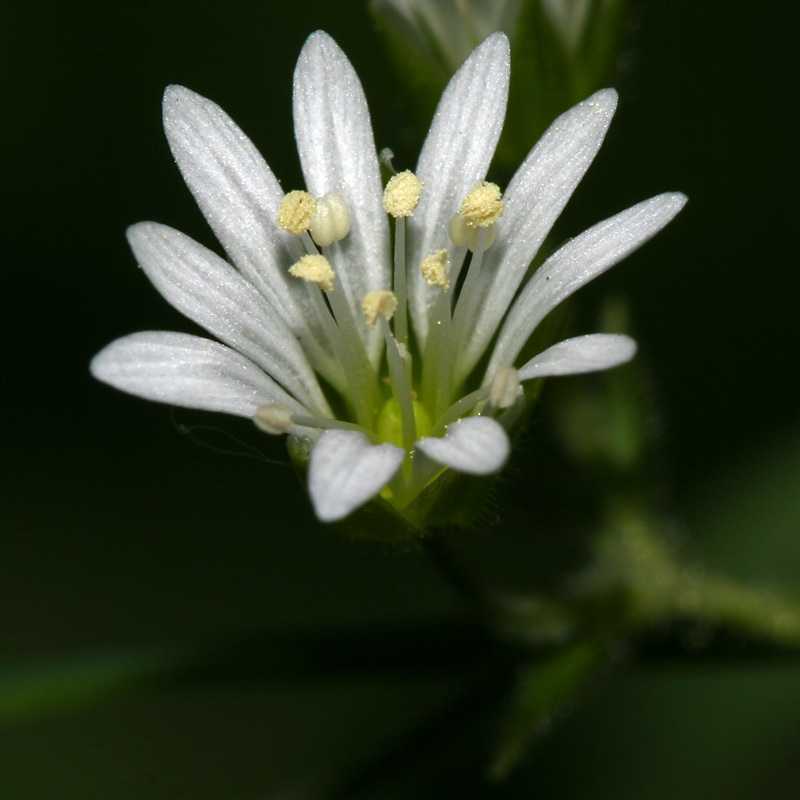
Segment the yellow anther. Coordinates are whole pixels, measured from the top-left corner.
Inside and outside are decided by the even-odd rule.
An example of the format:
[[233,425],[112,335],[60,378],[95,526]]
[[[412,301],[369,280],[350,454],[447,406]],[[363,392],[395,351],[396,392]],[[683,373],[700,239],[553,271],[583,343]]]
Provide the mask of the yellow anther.
[[[481,229],[470,225],[465,217],[460,213],[456,213],[451,220],[449,227],[449,235],[452,242],[457,246],[467,245],[470,251],[474,252],[476,248]],[[485,229],[484,240],[484,250],[488,250],[492,245],[496,239],[497,231],[497,224],[491,224]]]
[[395,218],[412,216],[415,209],[419,202],[424,183],[412,172],[407,170],[392,177],[387,184],[383,196],[383,205],[386,212]]
[[281,229],[293,234],[299,235],[309,230],[316,214],[317,202],[311,194],[305,191],[295,190],[288,193],[281,202],[278,209],[278,224]]
[[449,289],[450,285],[448,274],[449,270],[449,256],[446,249],[439,249],[425,257],[420,268],[423,276],[428,284],[439,288],[446,292]]
[[259,406],[256,410],[253,419],[256,426],[264,432],[274,435],[279,435],[284,433],[293,425],[290,409],[285,405],[278,403],[268,403]]
[[465,197],[459,209],[459,213],[465,217],[469,226],[476,227],[487,227],[498,220],[504,213],[504,203],[501,190],[497,185],[489,182],[483,182],[476,185]]
[[350,232],[350,217],[348,208],[344,199],[338,194],[331,192],[316,200],[316,213],[310,228],[311,237],[318,246],[325,247],[344,238]]
[[290,267],[289,271],[292,276],[302,279],[315,284],[328,293],[333,290],[333,280],[335,277],[335,273],[331,266],[329,261],[323,255],[306,255]]
[[492,382],[489,400],[491,405],[499,409],[509,408],[516,401],[520,386],[519,373],[512,367],[499,367]]
[[397,301],[395,295],[390,291],[373,291],[366,294],[362,302],[362,311],[369,327],[374,327],[379,317],[384,316],[388,321],[392,318],[397,306]]

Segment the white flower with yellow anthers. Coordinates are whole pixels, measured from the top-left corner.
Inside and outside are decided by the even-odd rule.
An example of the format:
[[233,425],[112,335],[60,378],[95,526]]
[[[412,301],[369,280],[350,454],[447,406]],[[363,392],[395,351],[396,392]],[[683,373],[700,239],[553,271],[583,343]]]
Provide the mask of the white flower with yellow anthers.
[[614,90],[600,91],[559,118],[531,152],[504,192],[484,180],[504,120],[509,74],[508,40],[494,33],[467,58],[443,94],[415,172],[400,172],[383,188],[365,97],[351,64],[330,37],[320,31],[307,39],[293,79],[295,132],[307,190],[285,193],[254,146],[217,105],[181,87],[168,87],[164,100],[164,127],[179,168],[226,253],[227,261],[172,228],[150,222],[134,225],[127,234],[138,263],[167,300],[223,343],[181,333],[145,332],[109,344],[92,362],[93,375],[118,388],[156,401],[250,417],[263,431],[293,436],[293,453],[308,456],[308,487],[319,519],[337,521],[378,495],[401,513],[446,470],[488,476],[504,466],[510,447],[506,429],[524,401],[519,383],[537,378],[603,370],[630,360],[636,344],[623,335],[589,335],[561,342],[520,365],[519,355],[537,324],[566,297],[633,251],[669,222],[686,202],[682,194],[662,194],[607,219],[562,246],[522,285],[532,259],[601,145],[617,101]]

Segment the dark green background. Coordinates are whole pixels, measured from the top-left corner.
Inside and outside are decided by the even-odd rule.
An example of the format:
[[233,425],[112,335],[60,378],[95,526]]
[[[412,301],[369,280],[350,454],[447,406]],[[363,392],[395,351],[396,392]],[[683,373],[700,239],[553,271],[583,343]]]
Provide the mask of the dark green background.
[[[88,359],[112,338],[143,329],[193,329],[151,289],[126,248],[124,228],[141,219],[164,221],[212,246],[212,238],[173,164],[160,127],[160,96],[166,83],[180,82],[220,103],[251,137],[288,187],[301,185],[291,132],[291,75],[302,41],[316,27],[328,30],[349,55],[365,83],[379,146],[391,146],[411,164],[419,143],[365,9],[358,3],[168,3],[19,3],[2,11],[4,294],[2,537],[0,541],[0,656],[52,656],[129,644],[146,645],[234,631],[422,619],[454,610],[456,602],[419,552],[340,540],[316,524],[279,441],[265,439],[243,421],[172,410],[112,392],[88,377]],[[679,538],[692,557],[765,585],[797,584],[800,564],[798,525],[797,303],[798,297],[794,32],[789,3],[709,2],[637,3],[618,86],[622,99],[611,135],[558,230],[564,237],[661,190],[683,190],[691,202],[668,231],[581,295],[589,309],[611,290],[629,293],[637,335],[659,391],[667,444],[663,467],[674,483]],[[175,689],[0,731],[0,798],[16,800],[47,798],[258,798],[358,762],[453,695],[454,682],[356,677],[331,681]],[[660,667],[631,658],[625,668],[595,685],[582,705],[558,723],[506,796],[644,798],[792,798],[800,793],[796,767],[800,702],[799,663]],[[537,457],[535,436],[501,488],[499,511],[508,524],[465,536],[465,548],[498,586],[524,587],[549,543],[528,489],[549,466]],[[432,774],[459,764],[457,739],[449,751],[429,755]],[[447,796],[428,774],[407,796]],[[258,449],[254,459],[232,435]]]

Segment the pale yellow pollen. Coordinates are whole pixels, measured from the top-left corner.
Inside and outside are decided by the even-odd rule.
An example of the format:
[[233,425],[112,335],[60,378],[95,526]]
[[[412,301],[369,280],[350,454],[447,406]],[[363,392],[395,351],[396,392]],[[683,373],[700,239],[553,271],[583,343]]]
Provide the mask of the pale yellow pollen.
[[448,275],[449,271],[449,256],[446,249],[439,249],[426,256],[420,267],[423,276],[428,284],[439,288],[446,292],[449,288],[450,284]]
[[[449,235],[452,242],[459,247],[466,244],[470,251],[474,252],[482,229],[470,225],[466,218],[460,213],[456,213],[451,220],[449,227]],[[485,229],[483,250],[488,250],[493,244],[496,239],[497,231],[497,225],[493,223]]]
[[415,209],[419,202],[424,183],[412,172],[407,170],[392,177],[387,184],[383,197],[383,205],[386,212],[395,218],[412,216]]
[[389,320],[392,318],[397,306],[397,301],[395,295],[390,291],[379,290],[370,292],[365,295],[362,304],[362,311],[369,327],[374,327],[379,317],[382,316]]
[[290,267],[289,271],[292,276],[308,281],[317,285],[324,291],[329,292],[333,290],[333,280],[335,277],[335,273],[331,266],[329,261],[323,255],[306,255]]
[[459,209],[459,213],[465,217],[468,225],[475,227],[487,227],[498,220],[504,213],[504,203],[501,190],[495,183],[483,182],[476,185],[465,197]]
[[284,433],[293,425],[290,409],[285,405],[278,403],[268,403],[259,406],[256,410],[253,419],[254,423],[260,430],[273,435],[279,435]]
[[492,406],[499,409],[509,408],[516,401],[520,386],[519,373],[512,367],[499,367],[492,382],[489,400]]
[[342,239],[349,233],[351,222],[348,208],[346,202],[339,194],[331,192],[324,195],[316,200],[316,214],[311,224],[310,233],[313,240],[319,247],[326,247],[334,242]]
[[281,229],[293,234],[299,235],[309,230],[316,214],[317,202],[311,194],[305,191],[295,190],[288,193],[281,202],[278,209],[278,224]]

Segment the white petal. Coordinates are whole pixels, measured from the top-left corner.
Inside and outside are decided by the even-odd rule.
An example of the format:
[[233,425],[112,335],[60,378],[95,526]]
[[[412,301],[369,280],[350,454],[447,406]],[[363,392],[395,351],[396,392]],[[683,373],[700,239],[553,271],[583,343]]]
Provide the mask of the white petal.
[[617,104],[617,93],[611,88],[598,92],[560,116],[549,128],[520,167],[505,192],[505,212],[498,224],[498,241],[486,254],[477,295],[482,301],[470,323],[469,338],[460,353],[456,379],[461,380],[470,372],[490,341],[508,308],[531,262],[598,152],[609,126]]
[[131,226],[126,234],[137,261],[164,298],[185,315],[256,363],[305,405],[321,415],[330,415],[330,410],[297,338],[253,286],[225,261],[184,234],[158,223],[147,222]]
[[374,445],[360,432],[334,429],[324,432],[314,446],[310,458],[308,481],[310,495],[318,518],[324,522],[333,522],[343,518],[375,496],[392,478],[402,463],[406,451],[389,443]]
[[461,472],[477,475],[487,475],[499,471],[507,460],[510,450],[510,444],[506,432],[498,422],[488,417],[466,417],[449,425],[445,436],[441,438],[425,437],[416,442],[416,447],[432,460]]
[[519,369],[520,380],[552,376],[559,376],[594,372],[609,369],[628,362],[634,357],[637,347],[635,341],[628,336],[616,334],[594,334],[569,339],[552,346],[536,356]]
[[[350,62],[332,38],[323,32],[316,32],[309,37],[301,52],[295,72],[293,102],[295,134],[307,189],[318,197],[330,192],[337,192],[348,204],[351,220],[350,233],[342,240],[331,246],[331,258],[357,320],[361,320],[361,303],[366,292],[391,289],[388,220],[382,206],[382,185],[368,108],[361,84]],[[373,342],[371,349],[375,354],[380,343],[379,333],[360,325],[363,336]]]
[[448,233],[449,222],[467,193],[485,177],[501,132],[506,109],[510,65],[508,40],[501,32],[488,37],[470,56],[451,79],[442,96],[419,158],[416,175],[425,182],[422,197],[413,217],[409,221],[409,295],[415,330],[422,346],[427,336],[429,308],[438,295],[438,290],[430,288],[421,275],[419,266],[426,255],[440,248],[452,248]]
[[171,332],[141,332],[113,341],[92,360],[90,369],[94,377],[118,389],[147,399],[186,407],[227,413],[251,418],[260,404],[278,402],[289,406],[293,411],[303,414],[308,412],[284,391],[251,361],[225,346],[200,337]]
[[277,228],[277,208],[285,193],[254,145],[221,108],[209,100],[181,86],[169,86],[165,92],[163,103],[164,128],[173,154],[184,178],[211,227],[231,260],[268,300],[293,330],[313,324],[315,318],[303,288],[287,274],[288,266],[302,254],[292,236]]
[[688,199],[680,193],[666,193],[642,202],[594,226],[566,244],[544,262],[525,287],[514,304],[501,331],[486,373],[485,383],[491,379],[499,366],[512,364],[534,329],[549,312],[579,288],[620,261],[639,247],[671,221]]

